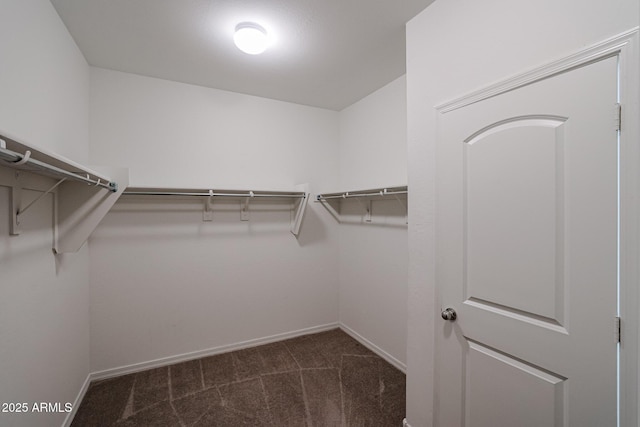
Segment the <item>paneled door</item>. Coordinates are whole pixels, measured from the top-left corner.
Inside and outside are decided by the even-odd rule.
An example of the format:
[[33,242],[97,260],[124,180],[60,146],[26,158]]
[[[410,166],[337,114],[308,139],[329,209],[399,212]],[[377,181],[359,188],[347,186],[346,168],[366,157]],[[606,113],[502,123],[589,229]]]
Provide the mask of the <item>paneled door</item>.
[[439,427],[590,427],[612,427],[616,425],[617,403],[617,336],[615,332],[617,309],[618,148],[614,114],[617,97],[617,58],[612,56],[471,104],[439,114],[437,178],[437,279],[443,318],[436,323],[436,419]]

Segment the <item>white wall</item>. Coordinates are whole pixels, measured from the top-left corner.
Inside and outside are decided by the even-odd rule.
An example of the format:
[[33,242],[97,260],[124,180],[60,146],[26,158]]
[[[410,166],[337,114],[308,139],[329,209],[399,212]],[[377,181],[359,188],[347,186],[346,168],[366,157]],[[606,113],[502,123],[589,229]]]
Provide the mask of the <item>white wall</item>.
[[[405,364],[406,332],[407,239],[404,212],[397,202],[379,204],[373,225],[362,225],[353,205],[345,208],[353,222],[339,226],[320,205],[311,202],[299,242],[287,232],[289,213],[253,215],[249,223],[241,222],[235,205],[229,212],[214,215],[213,223],[202,223],[200,205],[138,203],[130,200],[119,202],[92,237],[92,370],[104,370],[339,321],[399,361]],[[404,76],[340,113],[95,68],[91,69],[91,160],[96,163],[130,167],[131,185],[249,189],[290,189],[295,183],[309,183],[315,192],[406,184],[406,101]]]
[[[406,325],[408,247],[407,242],[406,210],[395,200],[374,202],[372,223],[363,223],[363,208],[354,200],[342,202],[343,222],[340,227],[340,246],[339,267],[340,289],[340,322],[387,353],[402,367],[406,362]],[[406,80],[403,76],[340,112],[340,187],[329,191],[359,190],[407,184],[406,125]]]
[[[338,318],[338,227],[319,205],[310,202],[299,239],[288,232],[290,214],[288,210],[258,211],[259,203],[251,204],[251,220],[240,222],[238,205],[215,202],[213,222],[203,222],[200,204],[154,201],[120,201],[91,237],[91,365],[93,372],[217,347],[336,322]],[[97,163],[130,167],[131,185],[236,189],[293,189],[294,184],[309,183],[312,191],[338,185],[338,125],[337,112],[95,68],[91,72],[91,160]]]
[[340,112],[340,144],[339,148],[340,174],[340,188],[346,190],[363,189],[407,184],[406,109],[406,77],[402,76]]
[[[52,252],[52,200],[49,196],[28,212],[23,221],[23,233],[19,236],[9,236],[9,188],[0,186],[0,269],[2,296],[0,303],[0,402],[27,402],[30,407],[35,402],[73,402],[89,372],[89,289],[88,252],[86,247],[76,254],[54,256]],[[88,148],[89,67],[48,0],[3,0],[0,4],[0,130],[38,146],[81,162],[86,160]],[[0,426],[41,426],[60,425],[67,414],[9,414],[0,412]],[[26,197],[35,197],[37,193],[27,192]]]
[[411,188],[409,239],[409,300],[407,420],[414,427],[432,426],[434,328],[440,312],[434,271],[437,252],[434,246],[435,166],[436,116],[434,106],[512,75],[546,63],[638,25],[639,12],[637,0],[618,0],[611,2],[572,0],[562,1],[515,2],[507,0],[489,0],[481,2],[470,0],[438,0],[407,24],[407,61],[409,180]]

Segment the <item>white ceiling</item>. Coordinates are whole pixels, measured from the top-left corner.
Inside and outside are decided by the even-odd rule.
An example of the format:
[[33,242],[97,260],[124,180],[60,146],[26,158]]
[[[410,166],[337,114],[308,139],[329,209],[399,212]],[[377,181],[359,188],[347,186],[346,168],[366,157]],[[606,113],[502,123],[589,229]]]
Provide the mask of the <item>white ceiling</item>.
[[[430,4],[434,0],[50,0],[56,9],[89,63],[94,66],[336,110],[341,110],[405,73],[405,23]],[[251,20],[260,24],[277,39],[274,45],[262,55],[246,55],[233,45],[233,31],[237,23]]]

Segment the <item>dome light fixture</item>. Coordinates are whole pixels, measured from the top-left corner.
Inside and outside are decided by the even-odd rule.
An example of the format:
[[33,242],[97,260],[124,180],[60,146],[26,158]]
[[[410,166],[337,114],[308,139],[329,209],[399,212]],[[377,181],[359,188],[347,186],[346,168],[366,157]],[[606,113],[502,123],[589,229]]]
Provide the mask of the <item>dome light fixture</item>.
[[234,41],[235,45],[242,51],[248,54],[256,55],[264,52],[268,46],[268,39],[266,31],[262,26],[252,22],[242,22],[235,27]]

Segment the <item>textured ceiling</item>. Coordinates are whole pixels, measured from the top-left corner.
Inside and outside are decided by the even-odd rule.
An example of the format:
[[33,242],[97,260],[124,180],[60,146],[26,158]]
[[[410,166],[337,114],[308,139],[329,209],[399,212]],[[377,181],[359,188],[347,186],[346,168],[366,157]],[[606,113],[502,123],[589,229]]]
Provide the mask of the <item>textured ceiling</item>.
[[[339,110],[353,103],[405,73],[405,23],[430,4],[433,0],[50,0],[53,4],[89,63],[94,66],[308,105]],[[242,53],[233,45],[233,31],[236,24],[244,21],[255,21],[277,38],[273,46],[263,54],[255,56]]]

